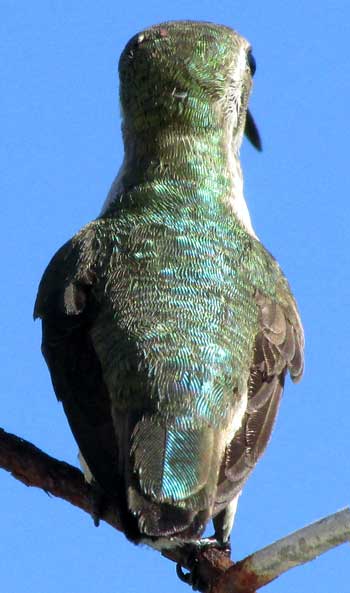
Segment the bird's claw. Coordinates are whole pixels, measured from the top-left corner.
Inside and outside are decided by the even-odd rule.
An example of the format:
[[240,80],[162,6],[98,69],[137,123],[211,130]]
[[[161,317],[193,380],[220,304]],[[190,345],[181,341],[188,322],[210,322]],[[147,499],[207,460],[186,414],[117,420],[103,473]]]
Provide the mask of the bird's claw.
[[179,562],[176,566],[176,572],[179,579],[183,582],[192,587],[193,590],[203,590],[204,584],[200,574],[200,560],[202,552],[206,549],[210,548],[219,550],[230,556],[231,550],[230,541],[223,542],[219,541],[215,535],[210,537],[201,539],[195,542],[192,542],[188,551],[187,560],[186,564],[190,572],[184,572],[183,568]]
[[91,516],[93,520],[95,526],[98,527],[100,523],[100,520],[103,514],[104,506],[104,492],[95,481],[91,483],[90,497],[91,505]]
[[176,569],[177,575],[181,581],[192,587],[192,590],[196,591],[201,589],[200,584],[201,586],[201,581],[198,569],[199,567],[199,559],[196,553],[193,553],[191,557],[190,556],[188,560],[189,572],[185,573],[180,563],[176,564]]
[[188,573],[184,573],[184,572],[180,563],[177,563],[176,568],[176,572],[179,579],[186,584],[192,586],[192,574],[190,570]]

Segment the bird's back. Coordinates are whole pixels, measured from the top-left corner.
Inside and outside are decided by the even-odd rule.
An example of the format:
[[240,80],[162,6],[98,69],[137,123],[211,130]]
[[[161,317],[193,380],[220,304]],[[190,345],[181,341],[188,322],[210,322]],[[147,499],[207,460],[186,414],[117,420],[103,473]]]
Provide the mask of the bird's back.
[[[221,206],[209,209],[187,204],[187,217],[164,205],[152,208],[152,201],[148,195],[147,206],[136,211],[125,202],[116,217],[105,216],[90,224],[73,241],[80,253],[81,269],[93,269],[98,279],[91,288],[99,311],[89,333],[102,367],[103,376],[111,402],[111,410],[118,446],[118,472],[124,482],[129,510],[137,514],[144,534],[154,536],[180,532],[192,524],[194,533],[199,534],[214,506],[219,471],[225,449],[242,422],[247,403],[247,387],[258,320],[258,307],[255,300],[256,288],[249,279],[258,244]],[[260,256],[261,278],[274,291],[274,281],[268,268],[268,254],[262,251]],[[165,513],[152,511],[160,504]]]

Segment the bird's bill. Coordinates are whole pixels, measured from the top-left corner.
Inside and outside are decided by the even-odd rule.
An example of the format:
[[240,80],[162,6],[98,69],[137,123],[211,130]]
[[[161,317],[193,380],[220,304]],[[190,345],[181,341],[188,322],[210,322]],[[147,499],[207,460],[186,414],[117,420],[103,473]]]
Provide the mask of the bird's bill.
[[260,135],[257,127],[253,117],[249,109],[247,111],[246,117],[245,130],[245,134],[247,138],[251,143],[258,151],[262,151],[262,143]]

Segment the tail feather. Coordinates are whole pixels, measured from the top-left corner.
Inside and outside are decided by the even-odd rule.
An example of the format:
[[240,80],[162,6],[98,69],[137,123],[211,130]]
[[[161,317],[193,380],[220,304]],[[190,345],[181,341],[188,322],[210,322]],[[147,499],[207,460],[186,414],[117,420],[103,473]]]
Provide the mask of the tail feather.
[[208,482],[212,460],[214,433],[211,428],[187,429],[182,430],[172,425],[165,426],[151,418],[143,418],[136,426],[132,436],[131,454],[133,467],[138,476],[141,490],[145,495],[159,502],[179,504],[184,500],[197,495]]
[[136,481],[132,485],[128,487],[128,506],[131,512],[137,516],[139,530],[143,537],[157,538],[170,536],[189,539],[199,537],[203,531],[206,523],[210,516],[209,510],[201,510],[189,509],[165,503],[160,503],[150,499],[142,494]]
[[147,416],[134,421],[127,415],[117,418],[119,447],[122,452],[119,457],[119,472],[124,475],[125,493],[130,514],[136,518],[141,537],[176,536],[186,538],[195,538],[199,537],[212,513],[215,498],[220,461],[223,450],[221,433],[209,426],[204,424],[198,428],[191,428],[188,422],[181,423],[177,417],[177,422],[165,421],[154,416]]

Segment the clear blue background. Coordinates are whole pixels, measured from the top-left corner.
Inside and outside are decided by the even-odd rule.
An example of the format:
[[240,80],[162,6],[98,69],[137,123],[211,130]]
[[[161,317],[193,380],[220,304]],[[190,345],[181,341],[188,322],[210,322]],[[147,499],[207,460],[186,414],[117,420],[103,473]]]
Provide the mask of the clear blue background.
[[[60,405],[56,403],[46,367],[40,353],[40,324],[32,322],[32,308],[41,274],[56,249],[98,213],[122,158],[117,85],[117,60],[124,45],[134,33],[151,24],[170,19],[208,20],[232,26],[251,41],[258,65],[251,107],[263,137],[264,153],[258,154],[245,142],[242,151],[246,195],[257,233],[285,269],[300,306],[307,340],[305,377],[300,385],[287,384],[279,418],[270,447],[243,492],[232,539],[233,557],[238,559],[297,528],[348,505],[350,488],[349,465],[349,322],[350,300],[349,267],[349,73],[350,5],[348,1],[270,2],[183,0],[145,2],[37,0],[33,2],[2,0],[0,29],[1,59],[1,207],[1,391],[0,426],[29,440],[56,457],[76,465],[76,448]],[[85,593],[178,592],[187,590],[176,578],[174,565],[149,549],[135,547],[104,523],[96,530],[88,516],[64,502],[35,489],[29,489],[0,470],[0,589],[7,593]],[[292,593],[302,591],[349,593],[349,546],[342,546],[305,566],[289,572],[267,588],[270,593]]]

